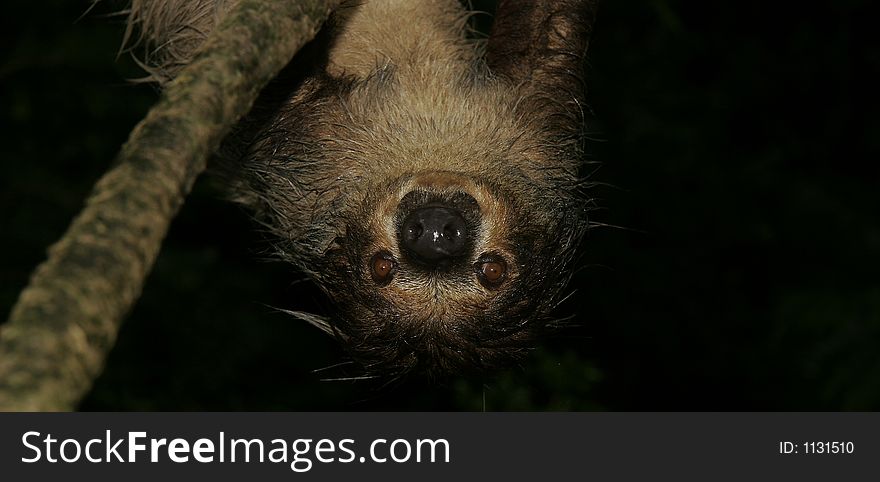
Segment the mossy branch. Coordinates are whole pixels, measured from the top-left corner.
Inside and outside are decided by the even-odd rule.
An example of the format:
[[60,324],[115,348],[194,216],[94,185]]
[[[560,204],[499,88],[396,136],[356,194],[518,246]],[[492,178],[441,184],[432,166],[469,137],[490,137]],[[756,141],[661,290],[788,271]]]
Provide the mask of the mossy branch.
[[12,310],[8,322],[0,326],[0,410],[17,411],[73,410],[91,387],[115,341],[123,319],[141,293],[143,283],[156,258],[171,221],[214,150],[236,122],[247,113],[260,90],[273,78],[305,43],[312,39],[338,0],[241,0],[214,30],[194,58],[165,89],[158,103],[132,132],[111,169],[96,184],[81,213],[73,221],[65,235],[49,249],[47,261],[38,266]]

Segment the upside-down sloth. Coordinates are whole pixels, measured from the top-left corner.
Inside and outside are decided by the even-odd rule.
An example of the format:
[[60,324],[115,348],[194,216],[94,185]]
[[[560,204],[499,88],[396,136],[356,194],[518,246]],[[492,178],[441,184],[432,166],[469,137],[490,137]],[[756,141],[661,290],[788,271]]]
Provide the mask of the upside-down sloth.
[[[488,40],[469,35],[467,10],[456,0],[368,0],[343,3],[318,35],[265,90],[255,106],[215,156],[214,166],[228,182],[233,199],[250,207],[259,223],[271,232],[275,252],[317,282],[333,302],[333,313],[301,316],[339,339],[368,373],[396,376],[416,370],[434,375],[489,370],[518,359],[545,333],[556,326],[551,314],[570,275],[573,256],[587,224],[588,201],[579,169],[583,158],[585,112],[581,72],[594,12],[593,0],[500,1]],[[134,0],[129,21],[146,53],[144,61],[154,80],[166,83],[192,56],[199,43],[236,0]]]

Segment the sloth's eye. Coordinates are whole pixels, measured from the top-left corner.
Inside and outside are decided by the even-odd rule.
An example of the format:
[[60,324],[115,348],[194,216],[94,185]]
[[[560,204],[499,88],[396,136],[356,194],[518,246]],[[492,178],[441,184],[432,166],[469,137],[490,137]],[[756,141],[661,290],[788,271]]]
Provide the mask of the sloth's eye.
[[487,288],[494,288],[501,284],[506,276],[507,270],[507,266],[504,260],[500,256],[492,255],[488,255],[483,257],[474,265],[475,271],[480,282]]
[[381,286],[387,284],[396,270],[397,264],[392,255],[386,251],[381,251],[373,256],[370,265],[371,273],[373,280]]

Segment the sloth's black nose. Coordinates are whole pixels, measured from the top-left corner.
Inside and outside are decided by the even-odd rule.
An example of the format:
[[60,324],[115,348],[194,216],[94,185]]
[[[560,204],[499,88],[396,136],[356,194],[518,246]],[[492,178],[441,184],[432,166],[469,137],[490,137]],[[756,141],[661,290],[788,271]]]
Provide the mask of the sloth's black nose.
[[414,210],[405,218],[399,229],[398,237],[402,248],[413,261],[431,267],[438,267],[465,253],[470,243],[470,238],[465,219],[459,211],[445,207],[433,206]]

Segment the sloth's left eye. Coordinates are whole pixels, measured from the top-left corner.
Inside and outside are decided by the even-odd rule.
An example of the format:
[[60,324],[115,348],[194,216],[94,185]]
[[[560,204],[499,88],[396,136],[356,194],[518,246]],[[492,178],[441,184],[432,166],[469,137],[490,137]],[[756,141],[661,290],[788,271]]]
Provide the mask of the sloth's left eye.
[[474,269],[481,284],[488,288],[493,288],[499,286],[505,279],[507,272],[507,265],[502,257],[495,255],[485,255],[474,265]]
[[370,267],[373,280],[381,286],[386,285],[391,279],[396,270],[397,264],[392,255],[386,251],[381,251],[376,253],[371,260]]

